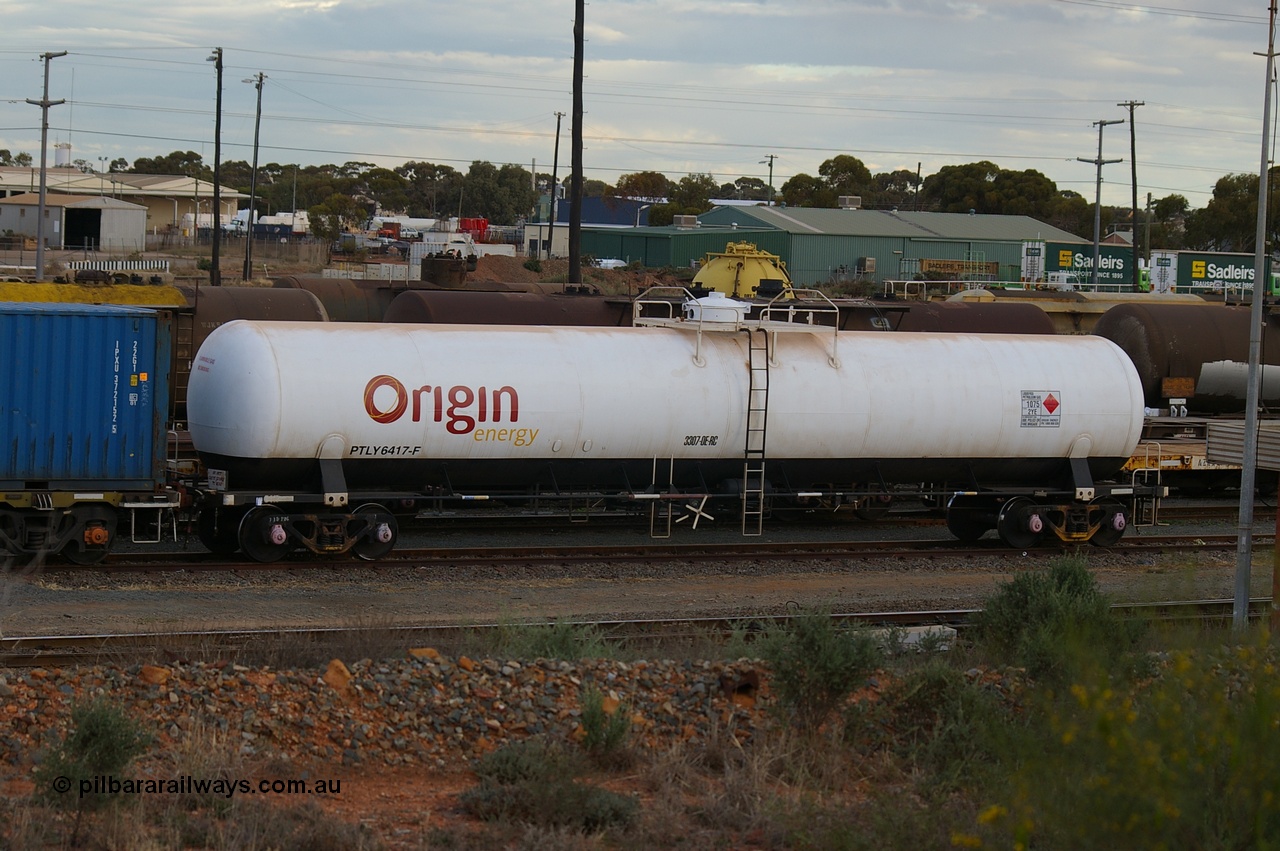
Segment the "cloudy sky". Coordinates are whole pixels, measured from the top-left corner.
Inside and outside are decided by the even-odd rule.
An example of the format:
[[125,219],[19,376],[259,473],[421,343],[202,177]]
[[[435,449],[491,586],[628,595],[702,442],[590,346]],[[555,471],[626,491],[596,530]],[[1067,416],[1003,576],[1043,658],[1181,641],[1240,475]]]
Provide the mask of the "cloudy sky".
[[[840,153],[858,156],[874,173],[903,168],[929,175],[943,166],[987,159],[1006,169],[1038,169],[1062,187],[1093,198],[1096,159],[1099,122],[1126,119],[1122,101],[1144,101],[1135,111],[1139,190],[1159,198],[1175,192],[1202,208],[1219,176],[1259,170],[1265,78],[1267,7],[1263,1],[1157,0],[1144,4],[1102,0],[593,0],[586,7],[584,154],[586,176],[612,183],[624,173],[656,169],[675,179],[689,173],[711,173],[721,184],[746,175],[768,180],[772,154],[774,187]],[[73,160],[128,159],[193,149],[212,164],[216,84],[210,49],[224,49],[223,159],[251,160],[256,89],[244,79],[263,72],[260,162],[315,164],[360,161],[391,167],[416,159],[465,169],[473,159],[551,169],[558,112],[563,112],[559,175],[568,175],[573,53],[573,0],[450,2],[431,0],[111,0],[0,0],[0,148],[39,155],[40,108],[44,69],[40,53],[68,51],[50,63],[50,98],[67,102],[50,110],[50,143],[71,143]],[[1129,126],[1117,124],[1104,129],[1102,158],[1125,161],[1104,167],[1103,203],[1129,204]]]

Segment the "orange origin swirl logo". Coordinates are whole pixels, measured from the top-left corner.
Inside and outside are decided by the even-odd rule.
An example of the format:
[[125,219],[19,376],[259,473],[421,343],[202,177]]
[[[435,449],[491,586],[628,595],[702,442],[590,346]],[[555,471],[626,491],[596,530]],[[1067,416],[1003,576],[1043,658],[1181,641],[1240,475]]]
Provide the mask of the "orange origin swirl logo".
[[[385,374],[376,376],[367,383],[364,393],[364,407],[369,416],[377,423],[384,424],[395,422],[404,414],[408,406],[408,394],[404,385],[394,377]],[[376,406],[374,398],[376,391],[384,387],[390,387],[395,394],[395,404],[389,410],[383,411]]]

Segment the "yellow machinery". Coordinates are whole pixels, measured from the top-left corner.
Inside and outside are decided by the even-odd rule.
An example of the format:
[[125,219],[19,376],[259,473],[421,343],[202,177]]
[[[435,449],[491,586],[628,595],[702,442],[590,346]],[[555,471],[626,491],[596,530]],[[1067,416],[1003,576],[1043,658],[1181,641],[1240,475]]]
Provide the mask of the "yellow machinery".
[[722,293],[735,298],[750,298],[754,296],[772,298],[791,291],[791,281],[784,262],[776,255],[759,250],[755,244],[746,242],[731,242],[726,245],[725,252],[707,252],[693,281],[694,286]]

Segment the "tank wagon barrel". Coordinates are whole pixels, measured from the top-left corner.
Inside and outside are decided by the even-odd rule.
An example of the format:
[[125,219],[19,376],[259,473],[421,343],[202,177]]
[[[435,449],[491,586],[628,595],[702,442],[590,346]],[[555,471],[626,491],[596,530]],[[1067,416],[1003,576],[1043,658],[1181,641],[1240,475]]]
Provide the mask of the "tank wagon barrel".
[[[1146,406],[1153,408],[1168,407],[1170,398],[1183,399],[1188,412],[1209,414],[1238,413],[1244,410],[1251,316],[1250,307],[1217,305],[1125,304],[1112,308],[1098,320],[1093,334],[1114,341],[1132,360],[1141,379]],[[1280,402],[1280,376],[1274,369],[1280,366],[1280,324],[1274,315],[1268,315],[1263,330],[1262,360],[1264,365],[1263,402]]]
[[918,335],[848,332],[779,323],[686,323],[662,327],[605,328],[232,322],[209,335],[192,376],[189,407],[192,439],[211,469],[206,540],[214,548],[241,550],[268,561],[297,546],[377,557],[395,545],[394,504],[415,498],[457,500],[593,493],[623,499],[685,500],[702,514],[709,500],[735,505],[748,533],[767,501],[864,499],[901,484],[926,482],[930,495],[949,498],[948,526],[965,539],[994,528],[1015,547],[1050,533],[1067,540],[1111,542],[1122,534],[1132,510],[1116,500],[1134,491],[1095,484],[1121,468],[1134,449],[1142,428],[1141,389],[1131,362],[1105,339],[1018,335]]

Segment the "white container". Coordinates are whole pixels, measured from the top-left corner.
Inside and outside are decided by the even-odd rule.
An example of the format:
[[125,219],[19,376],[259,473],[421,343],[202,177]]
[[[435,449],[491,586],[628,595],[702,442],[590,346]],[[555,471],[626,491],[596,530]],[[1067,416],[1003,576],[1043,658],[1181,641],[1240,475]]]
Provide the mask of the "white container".
[[732,324],[742,322],[745,317],[749,304],[728,298],[723,292],[713,291],[706,296],[685,301],[683,305],[683,316],[686,320],[695,322]]

